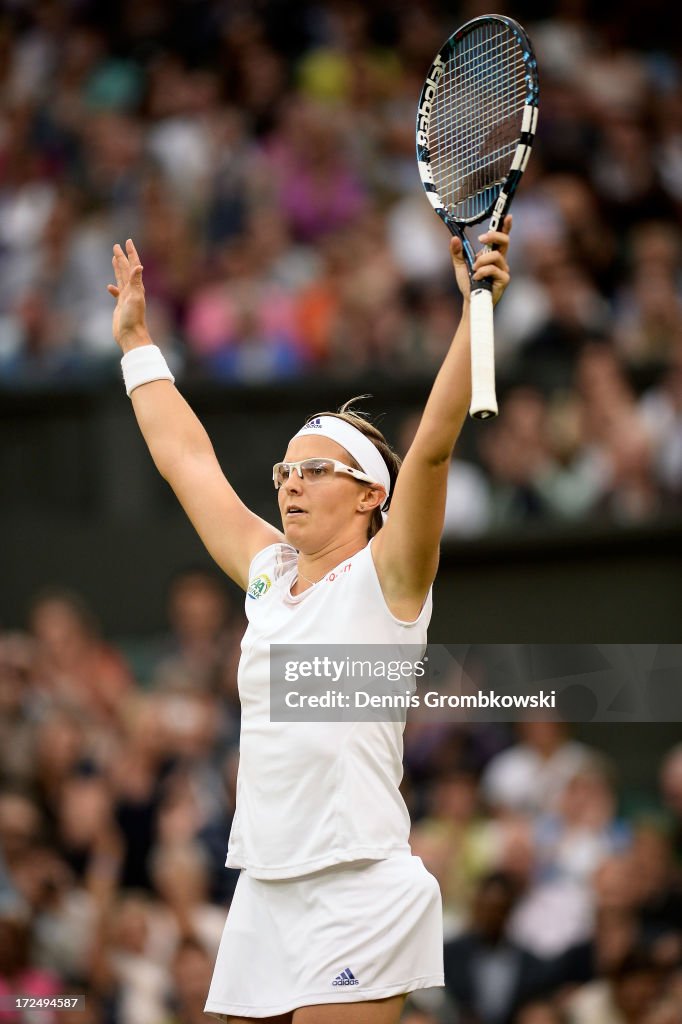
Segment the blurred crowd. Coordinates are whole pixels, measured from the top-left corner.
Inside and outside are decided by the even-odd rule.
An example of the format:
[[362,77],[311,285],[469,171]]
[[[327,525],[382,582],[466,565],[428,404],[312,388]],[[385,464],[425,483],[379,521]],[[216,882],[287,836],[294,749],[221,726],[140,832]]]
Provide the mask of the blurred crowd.
[[[422,195],[414,160],[414,108],[429,61],[454,26],[452,8],[435,0],[298,0],[193,0],[98,3],[93,0],[10,0],[0,14],[0,387],[20,389],[112,380],[119,373],[111,331],[111,242],[133,236],[143,257],[150,329],[182,384],[204,378],[248,385],[322,373],[342,380],[379,374],[395,380],[433,375],[449,344],[460,306],[448,260],[447,233]],[[503,390],[502,415],[453,471],[452,533],[474,533],[495,525],[596,516],[630,524],[679,510],[682,499],[682,82],[675,33],[654,35],[655,15],[642,25],[637,3],[595,5],[586,0],[557,0],[508,10],[526,21],[542,69],[539,139],[514,207],[513,283],[497,313],[498,362]],[[457,10],[456,22],[486,10],[472,0]]]
[[[104,641],[87,604],[76,594],[53,588],[35,595],[22,632],[0,632],[0,995],[85,993],[86,1011],[40,1014],[44,1024],[199,1024],[219,938],[238,873],[223,866],[234,804],[239,725],[236,672],[243,621],[216,576],[192,568],[174,578],[167,597],[167,633],[130,648]],[[614,765],[551,721],[526,722],[512,727],[414,721],[406,730],[404,794],[413,817],[412,846],[439,880],[444,901],[446,989],[415,994],[404,1012],[407,1024],[678,1024],[682,1018],[682,745],[660,753],[659,789],[635,811],[623,797]],[[2,1006],[0,1022],[16,1024],[30,1019]]]

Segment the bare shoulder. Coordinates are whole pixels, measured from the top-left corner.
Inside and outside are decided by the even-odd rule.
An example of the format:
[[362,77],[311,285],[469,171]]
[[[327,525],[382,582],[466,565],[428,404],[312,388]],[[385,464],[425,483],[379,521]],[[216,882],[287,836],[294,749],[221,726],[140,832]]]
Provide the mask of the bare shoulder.
[[370,547],[371,555],[385,602],[392,615],[403,622],[413,622],[419,617],[430,589],[431,581],[415,580],[400,564],[400,558],[396,554],[394,545],[386,542],[386,537],[390,537],[384,527],[373,539]]

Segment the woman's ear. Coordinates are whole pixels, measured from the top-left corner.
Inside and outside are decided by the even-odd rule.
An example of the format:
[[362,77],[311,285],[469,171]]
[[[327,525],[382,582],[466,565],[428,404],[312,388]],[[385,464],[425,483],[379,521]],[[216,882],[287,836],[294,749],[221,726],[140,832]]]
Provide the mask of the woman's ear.
[[385,490],[381,487],[374,487],[367,489],[361,499],[358,506],[359,510],[363,512],[371,511],[382,506],[386,498]]

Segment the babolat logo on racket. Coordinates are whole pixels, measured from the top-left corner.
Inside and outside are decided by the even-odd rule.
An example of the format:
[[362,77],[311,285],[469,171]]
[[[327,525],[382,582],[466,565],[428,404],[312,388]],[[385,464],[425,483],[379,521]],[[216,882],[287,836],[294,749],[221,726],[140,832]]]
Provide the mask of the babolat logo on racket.
[[270,588],[272,584],[270,578],[266,573],[262,573],[250,581],[247,592],[248,597],[255,599],[262,597]]
[[436,88],[444,69],[443,61],[439,53],[434,61],[422,93],[422,101],[418,111],[419,117],[419,123],[417,135],[417,143],[421,146],[428,147],[428,133],[433,104],[436,93]]

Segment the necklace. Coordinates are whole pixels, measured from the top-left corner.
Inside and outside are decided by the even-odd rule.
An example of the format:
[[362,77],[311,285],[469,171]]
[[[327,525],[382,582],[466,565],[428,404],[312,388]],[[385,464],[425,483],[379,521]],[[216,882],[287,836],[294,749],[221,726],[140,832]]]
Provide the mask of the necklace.
[[320,579],[316,581],[311,581],[308,577],[301,573],[297,567],[297,579],[301,579],[308,583],[312,586],[316,586],[324,577],[324,576]]

